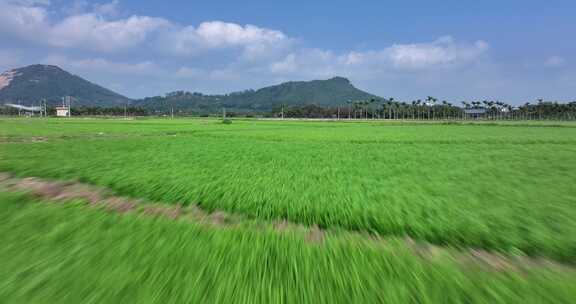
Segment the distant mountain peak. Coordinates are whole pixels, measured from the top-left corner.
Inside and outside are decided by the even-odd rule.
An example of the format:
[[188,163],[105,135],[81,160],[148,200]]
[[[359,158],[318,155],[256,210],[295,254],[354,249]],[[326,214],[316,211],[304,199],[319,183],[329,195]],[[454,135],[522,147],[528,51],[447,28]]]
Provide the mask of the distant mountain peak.
[[18,69],[31,69],[38,68],[52,70],[65,71],[59,67],[59,66],[54,65],[42,64],[31,64],[33,65],[29,65]]
[[349,79],[341,76],[335,76],[327,80],[328,81],[342,82],[347,83],[351,83]]
[[31,105],[43,99],[47,100],[49,104],[59,104],[64,96],[73,96],[77,105],[102,106],[114,106],[123,105],[130,102],[128,98],[97,85],[66,71],[55,65],[34,64],[27,66],[10,70],[0,74],[0,103],[9,102],[20,102],[25,105]]

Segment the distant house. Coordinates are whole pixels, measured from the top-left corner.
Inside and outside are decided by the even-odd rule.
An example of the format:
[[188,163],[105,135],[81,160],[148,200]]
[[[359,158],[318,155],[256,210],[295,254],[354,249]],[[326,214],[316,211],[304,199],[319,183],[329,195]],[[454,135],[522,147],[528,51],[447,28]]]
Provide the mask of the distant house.
[[70,113],[69,107],[65,106],[57,106],[56,109],[56,116],[59,117],[68,117]]
[[464,109],[464,112],[468,117],[478,119],[476,118],[480,118],[487,112],[486,109],[482,108],[474,108],[470,109]]

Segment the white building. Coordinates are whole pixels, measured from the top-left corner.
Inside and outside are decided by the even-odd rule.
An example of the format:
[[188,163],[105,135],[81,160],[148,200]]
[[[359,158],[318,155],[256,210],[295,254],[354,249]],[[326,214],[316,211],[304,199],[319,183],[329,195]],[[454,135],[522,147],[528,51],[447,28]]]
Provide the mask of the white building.
[[70,113],[69,112],[69,107],[63,106],[57,106],[56,109],[56,116],[59,117],[68,117]]

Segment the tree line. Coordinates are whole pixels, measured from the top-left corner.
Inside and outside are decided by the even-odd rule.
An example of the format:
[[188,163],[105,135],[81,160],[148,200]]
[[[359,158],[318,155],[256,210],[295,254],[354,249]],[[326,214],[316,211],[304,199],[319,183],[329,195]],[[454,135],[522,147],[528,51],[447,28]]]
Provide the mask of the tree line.
[[526,103],[517,107],[503,102],[486,100],[480,101],[463,101],[459,105],[455,105],[445,100],[440,101],[433,97],[429,96],[423,100],[414,100],[410,102],[398,101],[393,98],[375,99],[355,101],[349,101],[345,104],[338,106],[324,107],[316,105],[288,106],[278,105],[273,108],[274,117],[297,118],[321,118],[344,119],[379,119],[422,120],[450,120],[473,119],[496,120],[576,120],[576,101],[564,103],[539,99],[536,103]]
[[[322,106],[313,104],[288,106],[278,103],[269,111],[242,111],[235,109],[227,110],[227,117],[263,117],[349,119],[426,120],[459,120],[472,119],[495,120],[576,120],[576,102],[562,103],[540,99],[533,103],[528,102],[519,106],[513,106],[504,102],[487,100],[479,101],[462,101],[458,106],[445,100],[441,101],[431,96],[426,98],[407,102],[389,98],[349,101],[341,105],[333,106]],[[72,116],[172,116],[171,109],[161,110],[134,106],[118,107],[101,107],[80,106],[72,108]],[[223,109],[214,109],[213,111],[191,112],[179,110],[173,113],[177,116],[220,116]],[[19,110],[7,107],[0,107],[0,115],[19,115]],[[57,115],[54,107],[48,107],[48,115]]]

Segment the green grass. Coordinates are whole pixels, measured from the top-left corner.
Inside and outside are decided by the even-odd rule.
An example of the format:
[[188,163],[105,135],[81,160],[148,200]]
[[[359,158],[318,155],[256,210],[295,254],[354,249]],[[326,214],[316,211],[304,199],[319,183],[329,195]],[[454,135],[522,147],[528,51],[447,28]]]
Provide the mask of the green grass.
[[[217,120],[52,120],[0,120],[0,135],[7,141],[18,139],[25,141],[0,144],[0,171],[8,171],[23,176],[36,176],[60,179],[75,179],[108,187],[121,194],[169,203],[198,204],[207,209],[222,209],[262,219],[285,218],[300,223],[376,232],[383,235],[410,236],[435,243],[461,247],[476,247],[550,257],[568,262],[576,259],[576,125],[568,123],[513,124],[498,125],[488,124],[357,123],[252,121],[235,121],[230,125],[223,125]],[[38,143],[25,142],[30,136],[45,136],[49,141]]]
[[76,204],[54,204],[38,203],[26,196],[10,193],[0,192],[0,296],[0,303],[381,303],[570,303],[576,296],[576,271],[551,271],[537,267],[520,271],[495,271],[458,263],[444,255],[424,260],[409,252],[400,240],[390,238],[384,243],[372,244],[338,234],[330,234],[322,245],[307,243],[302,235],[295,232],[278,233],[263,224],[231,229],[214,229],[183,221],[176,221],[110,213]]
[[[174,120],[24,119],[0,119],[0,172],[62,180],[77,180],[110,188],[116,193],[168,204],[199,204],[203,209],[236,212],[250,218],[238,227],[210,227],[184,220],[155,219],[134,214],[120,215],[90,208],[82,204],[45,204],[18,193],[0,193],[0,303],[441,303],[571,303],[576,296],[576,272],[573,266],[554,267],[520,259],[521,268],[496,269],[462,261],[473,247],[501,251],[510,256],[534,255],[574,264],[576,248],[576,124],[562,122],[449,123],[393,122],[327,122],[235,120],[227,126],[219,120],[181,119]],[[330,228],[323,243],[307,243],[305,233],[297,231],[276,232],[267,220],[280,218]],[[406,246],[406,236],[444,246],[440,254],[420,256]],[[385,241],[375,242],[349,230],[369,231],[380,234]]]

